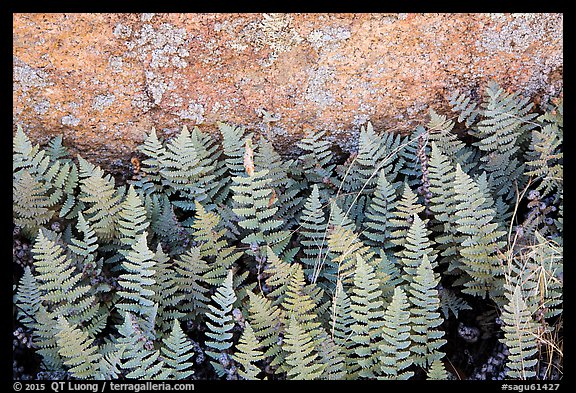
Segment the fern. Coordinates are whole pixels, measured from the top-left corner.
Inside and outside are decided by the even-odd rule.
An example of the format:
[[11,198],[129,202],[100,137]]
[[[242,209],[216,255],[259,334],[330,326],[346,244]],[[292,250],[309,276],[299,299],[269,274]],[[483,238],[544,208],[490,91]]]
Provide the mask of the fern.
[[41,182],[33,178],[27,170],[22,170],[15,176],[13,184],[13,217],[14,223],[22,228],[23,234],[32,238],[36,236],[40,228],[51,220],[55,216],[54,206],[54,202],[48,199],[48,195],[49,189]]
[[[272,144],[269,140],[264,139],[260,141],[259,148],[255,153],[254,160],[255,167],[267,168],[268,172],[267,176],[270,180],[269,186],[273,191],[272,197],[277,198],[278,211],[276,211],[275,219],[282,219],[288,217],[295,217],[301,204],[302,198],[297,195],[300,190],[295,181],[289,177],[290,166],[292,165],[292,160],[284,162],[281,156],[277,153]],[[286,220],[285,227],[288,225],[288,220]]]
[[58,347],[56,337],[56,333],[58,330],[58,323],[56,319],[51,316],[43,305],[40,305],[39,309],[35,316],[36,322],[33,332],[33,341],[37,349],[37,353],[41,356],[42,360],[41,364],[43,369],[49,371],[62,369],[63,365],[63,360],[58,351]]
[[310,380],[317,379],[322,375],[325,365],[319,362],[319,356],[315,349],[313,338],[309,332],[301,326],[295,317],[291,317],[286,330],[283,349],[287,352],[285,360],[288,367],[287,378],[293,380]]
[[334,342],[340,349],[341,353],[344,355],[346,370],[353,369],[356,361],[354,357],[354,343],[351,339],[352,333],[351,326],[354,321],[352,317],[350,297],[346,293],[342,285],[341,281],[337,281],[336,287],[332,302],[330,325],[330,336]]
[[[246,235],[241,239],[242,243],[251,246],[262,246],[265,244],[269,245],[275,253],[280,254],[285,247],[289,239],[289,233],[278,229],[283,225],[281,221],[273,218],[278,209],[276,201],[273,197],[273,191],[270,187],[270,180],[267,176],[268,170],[255,171],[253,167],[247,166],[248,176],[237,176],[233,178],[234,185],[231,188],[233,192],[233,199],[238,205],[231,210],[241,218],[237,225],[246,230]],[[246,142],[246,153],[248,158],[247,162],[253,165],[253,158],[250,157],[251,147],[250,138]]]
[[266,248],[267,263],[263,272],[267,276],[265,280],[269,292],[267,295],[269,298],[274,299],[273,304],[277,305],[283,302],[292,277],[297,269],[296,264],[289,264],[281,259],[274,253],[270,247]]
[[263,357],[277,359],[270,364],[272,365],[281,363],[281,348],[279,344],[280,335],[283,331],[284,321],[285,317],[283,312],[279,307],[272,304],[272,301],[258,294],[248,291],[249,300],[248,319],[256,337],[260,343],[260,347],[264,350]]
[[92,266],[95,267],[96,253],[98,246],[98,239],[93,228],[91,226],[85,219],[82,213],[78,213],[78,224],[77,226],[80,232],[83,233],[83,239],[81,240],[74,238],[71,239],[68,246],[69,249],[78,260],[78,266],[84,269],[88,269]]
[[432,227],[433,232],[437,234],[435,241],[438,245],[440,252],[441,262],[448,265],[448,273],[454,270],[459,266],[458,255],[458,250],[461,240],[457,234],[457,226],[454,219],[457,209],[457,205],[454,188],[455,172],[454,168],[450,162],[447,155],[443,154],[434,141],[431,145],[431,154],[429,165],[430,191],[432,194],[430,201],[430,209],[434,216],[434,224]]
[[175,260],[174,269],[176,273],[175,284],[183,299],[180,303],[178,309],[185,314],[183,318],[188,320],[195,319],[203,315],[208,309],[208,304],[210,300],[208,296],[209,289],[209,285],[206,281],[205,275],[209,270],[207,263],[200,257],[200,248],[194,247],[182,254]]
[[219,286],[216,292],[212,297],[213,304],[209,304],[209,311],[206,315],[207,319],[206,324],[207,328],[206,335],[209,340],[205,341],[207,347],[206,354],[212,359],[211,363],[219,376],[225,375],[225,369],[219,362],[220,354],[229,349],[232,345],[232,335],[231,331],[234,325],[232,317],[232,308],[236,298],[232,284],[233,275],[231,270],[220,287]]
[[472,307],[462,298],[457,296],[454,291],[447,288],[439,288],[440,307],[443,315],[445,319],[449,319],[449,314],[452,313],[458,319],[459,312],[463,310],[472,310]]
[[332,256],[324,274],[327,280],[334,283],[339,279],[346,285],[352,282],[356,263],[356,256],[359,255],[365,260],[373,261],[375,253],[359,239],[359,236],[350,229],[347,229],[337,226],[328,234],[328,247]]
[[538,360],[533,357],[537,352],[537,344],[536,340],[537,330],[536,324],[532,319],[522,296],[521,286],[511,284],[506,286],[506,290],[505,294],[508,301],[504,306],[501,318],[504,323],[504,338],[499,340],[506,345],[510,353],[508,357],[508,367],[507,376],[511,378],[522,379],[527,379],[536,375],[534,368]]
[[20,279],[14,301],[17,308],[18,308],[17,317],[18,319],[27,329],[32,330],[36,323],[36,315],[39,311],[41,302],[41,291],[39,287],[39,284],[36,279],[32,274],[29,266],[26,266],[23,274]]
[[172,325],[172,329],[169,336],[163,339],[163,345],[161,349],[161,353],[167,368],[172,369],[171,374],[173,378],[178,380],[187,379],[194,374],[193,366],[194,365],[191,359],[194,354],[192,345],[182,330],[178,321],[175,319]]
[[117,349],[121,354],[121,361],[120,368],[125,374],[125,378],[136,379],[161,380],[170,377],[171,371],[160,358],[160,350],[154,350],[151,340],[150,342],[141,330],[135,318],[129,313],[125,311],[123,324],[119,327],[118,332],[120,335],[117,342]]
[[407,232],[411,225],[414,213],[419,213],[424,210],[424,206],[418,203],[418,197],[407,183],[404,183],[404,186],[401,198],[396,205],[396,209],[393,211],[392,216],[389,221],[393,229],[390,234],[390,241],[397,246],[401,246],[404,244]]
[[374,378],[378,373],[377,369],[379,364],[377,342],[383,323],[382,317],[383,311],[383,303],[381,299],[381,293],[378,280],[373,268],[358,254],[354,276],[354,285],[352,289],[351,300],[351,314],[353,321],[351,326],[352,336],[351,338],[354,343],[354,351],[357,357],[357,368],[347,372],[353,376],[357,375],[366,378]]
[[82,277],[75,269],[71,261],[66,255],[63,248],[45,236],[43,230],[40,230],[33,248],[34,265],[37,275],[42,302],[47,306],[47,311],[53,315],[65,317],[74,325],[87,323],[92,320],[98,310],[94,296],[90,294],[90,287],[81,283]]
[[323,371],[319,378],[327,380],[338,380],[343,379],[346,375],[346,368],[344,351],[334,342],[323,328],[320,333],[316,338],[316,349],[320,358],[320,362],[324,365]]
[[90,223],[99,239],[106,241],[110,241],[118,236],[119,224],[119,213],[122,206],[120,201],[122,200],[124,193],[122,188],[116,190],[114,180],[110,174],[106,175],[100,167],[95,167],[79,157],[79,161],[84,168],[80,176],[81,192],[78,199],[87,205],[84,214]]
[[396,205],[396,194],[394,189],[387,179],[384,170],[380,170],[375,191],[366,211],[366,218],[363,224],[365,229],[362,233],[367,240],[367,244],[385,249],[389,249],[393,246],[389,239],[390,235],[389,231],[391,227],[390,220]]
[[379,352],[380,368],[384,379],[410,379],[415,373],[406,370],[413,362],[409,348],[411,343],[410,309],[406,294],[401,287],[397,287],[394,291],[391,303],[384,312],[383,318],[382,339],[379,345]]
[[135,321],[143,327],[146,337],[150,338],[154,335],[153,331],[154,327],[154,318],[156,314],[158,305],[154,303],[154,289],[156,282],[154,275],[156,271],[155,268],[157,264],[154,253],[148,248],[146,240],[147,233],[144,233],[137,238],[135,243],[131,248],[122,264],[125,273],[121,274],[118,281],[121,288],[118,292],[120,300],[116,306],[120,311],[132,313],[139,318]]
[[503,272],[498,258],[497,251],[502,245],[501,238],[504,234],[496,229],[498,225],[493,222],[495,212],[491,209],[482,208],[485,199],[478,186],[467,174],[462,171],[457,163],[454,187],[457,206],[456,217],[457,231],[465,237],[460,249],[462,269],[473,279],[465,283],[464,293],[484,297],[488,295],[497,300],[502,294],[502,278]]
[[196,208],[195,221],[192,227],[194,231],[193,238],[199,245],[201,255],[208,263],[208,271],[204,274],[204,278],[210,285],[220,285],[224,280],[229,270],[232,266],[240,257],[241,253],[235,251],[233,247],[228,246],[228,242],[224,238],[226,229],[220,227],[221,218],[216,212],[207,212],[201,204],[196,201]]
[[174,205],[185,210],[193,210],[194,206],[194,201],[203,201],[208,199],[206,185],[210,180],[210,178],[204,178],[215,168],[210,165],[206,166],[202,156],[198,151],[187,128],[183,127],[180,133],[173,139],[166,143],[165,150],[161,160],[160,174],[166,186],[169,195],[175,195]]
[[476,103],[472,102],[470,97],[465,94],[461,94],[456,91],[449,97],[449,102],[452,107],[452,111],[459,113],[458,122],[460,123],[465,122],[466,127],[470,127],[474,123],[476,118],[480,112]]
[[477,125],[477,131],[472,134],[480,139],[474,144],[486,153],[481,159],[488,174],[488,179],[493,193],[497,196],[502,196],[509,200],[513,197],[514,190],[513,185],[514,180],[521,183],[517,186],[522,187],[522,181],[521,177],[525,167],[518,160],[518,139],[533,126],[531,120],[537,115],[528,113],[532,107],[528,100],[519,98],[517,93],[507,93],[494,82],[490,82],[487,86],[484,100],[482,104],[482,118]]
[[178,310],[178,306],[184,301],[184,296],[179,290],[177,285],[176,272],[170,259],[163,251],[161,245],[158,245],[154,257],[156,263],[154,267],[155,271],[153,278],[155,282],[150,288],[153,292],[152,301],[158,305],[156,319],[155,323],[159,334],[163,335],[169,332],[173,327],[173,320],[178,320],[185,315]]
[[357,154],[348,166],[344,165],[337,168],[339,176],[337,185],[345,194],[343,201],[343,208],[351,211],[351,216],[355,218],[355,224],[358,225],[363,221],[364,213],[364,208],[367,203],[367,197],[373,194],[376,184],[377,179],[375,175],[378,171],[378,164],[386,152],[381,146],[381,137],[374,130],[370,121],[366,127],[361,127],[359,138],[359,145]]
[[431,364],[436,360],[440,360],[445,355],[439,350],[447,341],[443,338],[444,332],[436,329],[441,325],[443,321],[438,311],[440,304],[437,287],[440,278],[435,274],[427,255],[423,255],[422,262],[418,267],[414,279],[409,286],[409,300],[413,307],[410,310],[412,325],[412,329],[411,338],[413,343],[410,349],[414,364],[426,367]]
[[299,221],[301,229],[300,232],[302,251],[304,255],[300,259],[305,268],[304,271],[306,276],[313,279],[314,273],[317,266],[325,260],[327,251],[326,238],[327,221],[325,217],[320,199],[319,185],[315,184],[310,195],[306,201]]
[[120,242],[127,250],[136,242],[137,238],[147,231],[149,227],[149,223],[146,217],[146,211],[142,201],[136,192],[133,186],[130,186],[127,193],[125,200],[122,202],[121,209],[118,214],[118,228],[120,235]]
[[94,344],[94,339],[91,339],[87,333],[81,330],[76,326],[70,325],[64,317],[60,316],[58,319],[58,331],[56,334],[56,339],[58,347],[58,353],[62,356],[64,364],[69,367],[69,371],[73,377],[80,379],[88,379],[99,378],[99,364],[101,356]]
[[562,163],[563,157],[562,147],[563,137],[563,132],[561,127],[555,123],[545,123],[541,128],[533,131],[530,146],[526,156],[526,165],[527,169],[525,176],[534,176],[540,181],[536,189],[543,195],[547,195],[551,194],[556,190],[562,189],[563,185],[563,167]]
[[427,373],[427,380],[447,380],[449,379],[449,375],[442,361],[438,360],[435,360],[431,365]]
[[435,252],[432,247],[433,243],[429,239],[430,232],[426,228],[426,222],[420,219],[419,214],[414,214],[412,223],[407,233],[403,248],[398,254],[399,263],[404,271],[403,277],[406,282],[410,283],[416,275],[416,271],[424,255],[427,256],[433,268],[437,267]]
[[236,347],[236,352],[233,356],[233,359],[242,366],[237,370],[240,377],[246,380],[257,380],[257,377],[261,370],[254,364],[260,361],[264,358],[263,353],[260,349],[260,345],[251,326],[247,323]]
[[[298,158],[302,165],[302,170],[307,179],[310,184],[325,184],[325,182],[331,182],[335,166],[332,162],[334,156],[330,150],[330,143],[326,140],[322,140],[326,133],[325,131],[316,132],[311,129],[306,129],[304,136],[296,145],[305,152]],[[326,188],[326,186],[322,186],[322,190]]]
[[[466,144],[458,138],[458,136],[453,132],[454,124],[453,120],[448,120],[445,115],[440,115],[430,108],[430,120],[427,125],[429,132],[429,138],[431,142],[431,146],[435,146],[439,151],[435,154],[441,154],[446,156],[451,164],[459,163],[467,173],[473,171],[476,164],[472,159],[474,152],[467,148]],[[432,151],[436,148],[432,147]]]
[[152,128],[150,133],[138,148],[139,151],[143,153],[146,158],[141,163],[141,170],[139,178],[130,182],[132,184],[146,196],[156,193],[164,193],[164,187],[160,173],[165,153],[165,149],[162,143],[158,138],[155,128]]

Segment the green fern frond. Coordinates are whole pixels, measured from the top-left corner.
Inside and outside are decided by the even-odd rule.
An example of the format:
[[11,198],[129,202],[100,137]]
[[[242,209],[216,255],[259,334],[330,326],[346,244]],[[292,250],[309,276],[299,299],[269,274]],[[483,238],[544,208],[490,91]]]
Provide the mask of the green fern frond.
[[39,310],[41,302],[41,292],[38,282],[32,273],[30,267],[26,266],[18,285],[14,300],[15,304],[18,309],[17,318],[27,329],[32,330],[36,323],[36,315]]
[[327,221],[322,206],[320,198],[320,193],[318,185],[314,184],[312,191],[305,203],[299,221],[301,229],[299,233],[301,240],[298,242],[301,244],[304,255],[300,259],[304,266],[304,271],[307,277],[312,278],[314,274],[315,267],[323,261],[326,257],[327,251],[326,237]]
[[172,369],[171,376],[175,379],[180,380],[187,379],[194,374],[193,366],[194,365],[191,359],[194,355],[193,346],[181,328],[179,322],[175,319],[172,325],[172,329],[169,335],[162,340],[163,345],[161,348],[161,353],[167,368]]
[[354,275],[354,286],[352,287],[351,302],[351,314],[353,321],[351,325],[352,336],[351,339],[354,343],[353,349],[357,357],[357,367],[347,372],[353,377],[375,378],[378,372],[379,363],[377,342],[384,322],[382,319],[383,311],[383,304],[381,292],[379,286],[379,281],[373,268],[361,256],[357,254],[355,259],[357,260]]
[[94,344],[94,339],[90,338],[88,334],[80,329],[76,326],[70,324],[63,316],[58,316],[58,330],[56,334],[56,338],[59,354],[63,357],[63,362],[69,369],[70,374],[74,377],[80,379],[92,379],[100,377],[99,372],[99,364],[101,356],[97,348]]
[[24,235],[33,238],[38,234],[38,230],[52,219],[55,215],[54,204],[48,197],[49,188],[44,184],[31,176],[28,170],[24,169],[17,173],[13,180],[13,219],[15,224],[21,227]]
[[157,328],[157,333],[162,336],[168,333],[172,327],[172,321],[181,319],[185,315],[178,310],[179,306],[184,300],[184,295],[179,289],[177,285],[176,271],[173,267],[173,263],[169,257],[164,253],[160,244],[158,244],[154,257],[156,263],[154,267],[155,272],[153,278],[155,282],[150,288],[153,292],[152,301],[158,305],[156,319],[155,323]]
[[232,314],[233,305],[236,300],[236,296],[233,287],[233,274],[230,270],[228,275],[211,299],[213,304],[208,304],[209,310],[206,315],[207,318],[206,323],[207,328],[206,335],[208,339],[206,343],[207,348],[205,352],[212,359],[211,363],[219,376],[223,376],[225,372],[224,367],[219,362],[220,354],[229,349],[232,345],[232,329],[234,325]]
[[128,312],[124,312],[124,323],[118,329],[119,337],[117,343],[117,349],[121,354],[121,363],[120,368],[125,373],[125,377],[131,379],[140,379],[157,380],[168,379],[172,370],[164,365],[166,364],[160,358],[160,350],[154,350],[152,343],[141,330],[137,320]]
[[259,349],[261,347],[250,324],[246,323],[238,344],[236,346],[236,352],[232,357],[240,366],[238,369],[238,373],[241,378],[247,380],[258,380],[258,375],[261,371],[255,363],[261,361],[264,357],[263,352]]
[[426,222],[421,219],[418,214],[414,214],[411,226],[408,230],[403,248],[398,254],[398,261],[404,272],[403,277],[405,282],[410,283],[416,275],[416,271],[424,255],[427,256],[433,268],[437,267],[435,250],[432,247],[433,243],[429,240],[430,232],[426,227]]
[[[118,236],[119,226],[119,213],[122,206],[121,201],[124,195],[123,188],[116,189],[114,180],[111,175],[107,174],[99,167],[92,166],[90,174],[80,179],[81,189],[79,200],[86,204],[84,215],[91,225],[99,239],[106,241],[110,241]],[[79,157],[79,162],[86,161]]]
[[508,301],[504,306],[501,318],[504,323],[504,338],[499,340],[508,347],[509,354],[507,365],[508,366],[507,377],[524,380],[536,376],[534,368],[538,361],[534,356],[538,352],[537,331],[537,325],[532,319],[523,297],[520,285],[511,284],[507,285],[505,294]]
[[287,352],[285,360],[288,369],[287,374],[287,378],[291,380],[312,380],[317,379],[321,376],[326,365],[321,363],[317,351],[316,353],[314,342],[311,333],[302,327],[295,317],[292,317],[289,322],[285,334],[283,349]]
[[199,202],[196,202],[196,207],[195,220],[192,226],[193,230],[193,238],[199,244],[201,257],[205,259],[208,264],[209,271],[204,274],[204,278],[209,284],[217,286],[223,282],[229,270],[236,261],[241,257],[241,253],[234,250],[234,248],[229,246],[225,237],[226,229],[220,226],[221,220],[220,216],[215,212],[207,212]]
[[272,304],[271,300],[266,298],[262,295],[248,291],[249,301],[248,320],[260,345],[264,352],[263,356],[267,358],[272,357],[271,365],[277,365],[282,363],[283,355],[279,341],[280,335],[284,330],[284,313],[280,308]]
[[411,343],[410,308],[407,297],[404,291],[401,287],[396,287],[391,302],[385,311],[383,316],[382,339],[379,345],[380,374],[382,379],[409,379],[415,374],[411,371],[406,371],[412,364],[411,352],[409,348]]
[[147,221],[146,212],[142,201],[136,192],[134,187],[130,185],[125,199],[122,203],[121,208],[118,214],[118,229],[120,236],[120,243],[128,250],[136,241],[138,237],[148,230],[149,226],[149,222]]
[[266,247],[266,251],[267,263],[264,268],[264,274],[267,275],[265,281],[270,291],[267,295],[268,298],[273,299],[273,304],[277,305],[283,303],[291,279],[296,269],[297,264],[290,264],[284,261],[277,256],[270,247]]
[[454,185],[455,194],[454,198],[457,203],[456,218],[457,230],[464,238],[460,247],[461,268],[473,279],[465,283],[466,288],[462,292],[472,295],[484,297],[490,295],[496,302],[502,295],[502,282],[503,270],[496,251],[504,245],[500,240],[505,233],[497,230],[498,224],[493,222],[495,214],[494,210],[485,208],[486,199],[477,184],[464,172],[457,163]]
[[391,224],[389,222],[392,217],[396,206],[396,191],[387,179],[385,171],[381,170],[379,174],[374,194],[370,201],[365,215],[366,217],[363,224],[365,230],[361,233],[366,239],[366,244],[384,249],[389,249],[393,246],[389,241]]
[[194,247],[182,254],[175,260],[174,269],[176,271],[175,284],[179,291],[182,295],[183,299],[179,305],[179,310],[185,314],[184,318],[187,320],[195,319],[205,314],[208,309],[208,304],[211,300],[208,298],[209,286],[204,275],[209,271],[209,266],[201,257],[200,248]]
[[445,367],[443,362],[439,360],[434,360],[436,361],[433,361],[428,371],[427,372],[427,380],[447,380],[449,379],[449,375]]
[[424,255],[421,263],[418,267],[414,279],[409,285],[409,300],[412,305],[410,309],[412,330],[411,337],[413,343],[410,349],[414,363],[420,366],[427,367],[435,361],[443,358],[445,354],[439,350],[447,341],[443,338],[445,332],[437,329],[443,321],[439,312],[440,305],[440,301],[437,288],[439,281],[438,275],[433,271],[432,266],[426,254]]
[[390,241],[397,246],[401,246],[404,244],[407,232],[411,225],[413,220],[413,215],[421,212],[424,210],[424,206],[418,203],[418,197],[407,183],[404,183],[402,195],[395,207],[393,211],[392,216],[389,220],[392,230],[390,233]]
[[37,275],[42,302],[47,306],[47,310],[54,315],[66,317],[73,325],[82,324],[92,320],[97,311],[96,300],[91,293],[91,288],[81,283],[82,277],[77,271],[61,246],[44,235],[44,231],[40,229],[33,248],[34,265]]
[[148,248],[146,238],[147,232],[139,236],[122,262],[122,267],[125,272],[121,274],[118,280],[121,289],[117,293],[120,299],[116,307],[123,312],[129,312],[138,317],[137,323],[142,326],[147,337],[153,337],[154,320],[150,321],[156,313],[157,307],[153,300],[155,295],[154,290],[156,283],[154,276],[157,263],[155,259],[155,254]]

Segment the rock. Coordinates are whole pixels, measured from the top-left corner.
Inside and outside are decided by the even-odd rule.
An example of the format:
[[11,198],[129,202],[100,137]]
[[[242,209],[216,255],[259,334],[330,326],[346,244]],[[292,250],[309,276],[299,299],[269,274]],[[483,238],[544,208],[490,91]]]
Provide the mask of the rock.
[[95,163],[107,166],[116,158],[127,162],[152,126],[165,136],[173,135],[184,125],[214,132],[218,121],[244,125],[249,129],[270,135],[279,151],[290,152],[305,127],[329,131],[329,138],[346,150],[353,150],[358,129],[369,120],[380,130],[408,132],[427,119],[428,106],[439,112],[447,111],[447,99],[455,90],[480,93],[488,80],[492,78],[503,86],[543,100],[559,94],[563,85],[563,14],[557,14],[137,14],[13,14],[13,131],[19,123],[35,142],[45,143],[53,136],[63,134],[65,144]]

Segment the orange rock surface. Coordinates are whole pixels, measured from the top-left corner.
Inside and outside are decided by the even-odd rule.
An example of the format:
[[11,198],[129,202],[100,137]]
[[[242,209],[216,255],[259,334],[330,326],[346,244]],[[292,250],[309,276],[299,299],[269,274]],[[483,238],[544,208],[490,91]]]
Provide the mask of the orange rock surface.
[[184,125],[214,132],[218,121],[241,124],[252,130],[269,134],[280,151],[289,151],[305,126],[329,131],[329,137],[345,149],[354,149],[356,131],[370,119],[377,130],[408,131],[426,120],[429,106],[440,112],[447,111],[447,99],[455,90],[480,93],[488,79],[494,79],[503,86],[544,101],[560,93],[563,85],[563,14],[189,14],[13,14],[13,130],[19,123],[36,142],[44,143],[53,136],[63,133],[65,145],[88,159],[108,167],[127,162],[152,126],[165,136],[173,135]]

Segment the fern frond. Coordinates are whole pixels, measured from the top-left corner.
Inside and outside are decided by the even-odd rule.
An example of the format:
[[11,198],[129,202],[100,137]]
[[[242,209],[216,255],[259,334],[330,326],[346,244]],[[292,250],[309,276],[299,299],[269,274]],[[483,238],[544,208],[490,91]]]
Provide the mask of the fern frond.
[[211,299],[213,304],[209,304],[209,310],[205,317],[207,317],[206,324],[207,328],[206,335],[208,339],[206,343],[207,348],[205,352],[212,359],[211,363],[219,376],[223,376],[225,373],[223,366],[218,361],[221,353],[228,350],[232,345],[232,329],[234,325],[232,314],[232,307],[237,298],[233,289],[233,274],[230,270],[228,275]]
[[418,267],[414,279],[409,285],[409,300],[412,305],[410,309],[412,330],[411,337],[413,343],[410,349],[414,364],[426,367],[435,361],[443,358],[445,354],[439,350],[447,341],[443,338],[445,332],[437,329],[443,322],[439,312],[440,305],[440,301],[437,288],[439,282],[439,278],[433,270],[427,255],[424,255],[421,263]]
[[352,370],[348,369],[348,374],[354,377],[355,375],[366,378],[375,378],[379,368],[378,347],[373,343],[377,342],[384,322],[382,321],[383,309],[383,303],[381,299],[381,293],[378,279],[374,270],[361,256],[357,254],[355,259],[357,260],[354,275],[354,286],[352,287],[351,302],[351,314],[353,321],[351,325],[352,336],[351,339],[354,343],[353,349],[357,357],[357,367]]
[[[333,159],[333,155],[330,149],[330,144],[327,140],[323,140],[326,131],[315,131],[311,129],[306,129],[303,137],[296,145],[305,152],[298,158],[302,165],[302,170],[307,179],[310,184],[324,184],[324,179],[330,180],[333,176],[333,172],[335,167],[332,163]],[[321,188],[324,190],[325,186]]]
[[259,294],[248,291],[249,301],[248,317],[247,321],[250,323],[255,335],[258,340],[266,358],[273,357],[272,365],[281,364],[283,359],[281,349],[279,342],[280,336],[284,329],[284,313],[280,308],[272,304],[272,301]]
[[69,371],[73,377],[80,379],[93,379],[99,377],[99,369],[98,365],[100,361],[101,355],[98,351],[98,347],[94,345],[94,339],[90,338],[86,332],[84,332],[76,326],[70,324],[63,316],[58,316],[58,330],[56,334],[56,339],[58,347],[58,353],[62,356],[64,364],[69,367]]
[[261,361],[264,357],[263,353],[259,348],[261,347],[250,324],[246,322],[244,330],[236,347],[236,352],[232,357],[240,366],[238,369],[238,373],[240,377],[246,380],[258,380],[257,376],[261,370],[254,363]]
[[66,317],[74,325],[90,322],[97,312],[96,300],[91,293],[91,288],[81,283],[82,278],[60,245],[46,237],[43,230],[40,230],[33,248],[34,265],[37,275],[42,302],[47,306],[47,311],[55,315]]
[[418,203],[418,197],[412,190],[408,183],[404,183],[404,186],[401,198],[396,205],[393,211],[392,216],[389,220],[392,230],[390,233],[390,241],[397,246],[402,246],[405,242],[406,235],[412,223],[414,214],[422,212],[424,210],[424,206]]
[[508,301],[504,306],[501,318],[504,323],[504,338],[499,340],[508,347],[509,354],[507,366],[508,366],[507,376],[511,378],[520,379],[524,380],[535,376],[534,366],[537,364],[537,359],[533,356],[538,352],[537,333],[537,324],[533,321],[523,298],[520,285],[511,284],[506,286],[506,290],[505,294]]
[[163,344],[161,351],[166,367],[172,369],[171,374],[173,378],[178,380],[187,379],[194,374],[193,366],[194,365],[191,359],[194,355],[193,346],[181,328],[179,322],[175,319],[172,325],[172,329],[169,335],[162,340]]
[[28,170],[24,169],[17,173],[13,180],[13,219],[15,224],[21,227],[24,235],[33,238],[37,235],[39,229],[50,221],[55,214],[54,205],[48,198],[49,189],[46,185],[32,177]]
[[[81,189],[79,200],[86,204],[86,208],[84,212],[85,217],[90,223],[99,239],[106,241],[110,241],[118,236],[118,227],[119,213],[122,206],[121,201],[124,194],[123,189],[115,189],[115,182],[111,175],[106,175],[101,168],[92,166],[92,172],[87,176],[80,179]],[[79,162],[86,162],[80,156]]]
[[307,277],[313,279],[315,267],[321,263],[326,257],[327,251],[326,237],[327,221],[323,211],[320,196],[320,191],[318,185],[314,184],[312,191],[305,203],[299,221],[301,229],[299,233],[301,238],[300,243],[304,254],[300,259],[304,266],[304,271]]
[[464,293],[483,297],[490,295],[496,302],[502,296],[502,282],[503,270],[498,258],[497,250],[504,245],[500,240],[505,233],[497,230],[498,224],[493,222],[495,213],[492,209],[483,208],[486,199],[475,182],[464,172],[457,163],[454,186],[455,194],[454,198],[457,203],[456,222],[458,234],[465,236],[460,248],[462,269],[473,279],[465,283]]
[[39,287],[39,283],[31,272],[30,266],[26,266],[18,285],[14,300],[15,304],[18,309],[17,318],[27,329],[32,330],[36,323],[36,315],[39,310],[41,302],[41,291]]
[[122,262],[122,266],[125,272],[121,274],[118,280],[121,289],[117,293],[120,299],[116,306],[119,310],[131,313],[138,317],[137,323],[142,326],[147,337],[153,338],[154,321],[149,322],[156,313],[157,307],[153,300],[155,295],[154,290],[156,283],[154,276],[156,272],[155,268],[157,264],[154,253],[148,248],[146,238],[147,234],[145,233],[139,236]]
[[277,305],[283,303],[291,279],[296,269],[296,264],[290,264],[284,261],[277,256],[270,247],[266,247],[266,251],[267,263],[264,269],[264,274],[268,276],[265,280],[270,291],[267,295],[267,297],[273,300],[273,304]]
[[157,380],[168,379],[171,373],[171,369],[167,368],[162,360],[160,360],[160,351],[153,349],[152,342],[148,340],[140,328],[137,321],[129,312],[124,312],[124,322],[118,329],[119,336],[117,344],[117,349],[121,354],[121,363],[120,368],[125,373],[125,377],[131,379],[140,379]]
[[165,335],[173,328],[172,321],[181,319],[185,314],[179,311],[178,307],[184,300],[184,296],[177,285],[176,271],[173,267],[173,263],[168,256],[164,253],[159,243],[153,258],[156,263],[154,267],[155,271],[153,278],[155,282],[150,288],[154,293],[151,298],[154,303],[158,305],[155,324],[157,328],[157,333],[161,336]]
[[434,360],[436,361],[433,361],[428,371],[427,372],[427,380],[447,380],[449,379],[449,375],[445,367],[443,362],[439,360]]
[[403,277],[406,282],[410,283],[416,275],[416,271],[424,255],[427,256],[433,268],[437,268],[436,258],[436,254],[432,247],[432,243],[429,239],[430,232],[426,227],[426,222],[421,219],[418,214],[414,214],[411,226],[408,230],[403,248],[398,254],[398,261],[404,272]]
[[220,227],[221,217],[215,212],[207,212],[199,202],[196,202],[196,207],[195,220],[192,226],[193,230],[193,238],[199,244],[201,256],[207,261],[209,270],[204,274],[204,278],[209,284],[217,286],[223,282],[229,270],[232,266],[241,256],[241,252],[235,252],[234,248],[229,246],[225,237],[226,229]]
[[292,317],[289,322],[285,334],[283,349],[287,352],[285,360],[288,367],[287,378],[293,380],[312,380],[317,379],[321,376],[326,365],[321,363],[318,354],[315,349],[314,342],[310,333],[305,329],[301,325],[297,320],[296,317]]
[[385,250],[389,249],[393,246],[389,241],[391,225],[389,221],[393,216],[393,212],[396,206],[396,195],[395,190],[387,179],[385,171],[380,170],[374,194],[370,201],[365,215],[366,217],[363,224],[365,229],[362,233],[366,240],[366,244],[381,248]]
[[209,266],[201,257],[200,249],[197,247],[193,247],[185,253],[180,255],[175,261],[174,270],[176,271],[175,284],[179,292],[183,295],[183,299],[179,305],[179,310],[185,314],[185,320],[195,319],[205,314],[208,309],[208,304],[211,300],[208,298],[209,286],[204,275],[209,271]]
[[118,229],[120,236],[120,242],[127,250],[135,243],[137,238],[148,230],[149,226],[149,223],[146,218],[146,211],[142,201],[136,192],[134,187],[130,185],[125,199],[122,203],[121,208],[118,214]]
[[404,290],[400,287],[396,287],[391,302],[385,311],[383,317],[382,340],[379,345],[379,349],[380,371],[383,379],[409,379],[415,374],[411,371],[405,370],[412,365],[413,361],[410,355],[411,334],[410,319],[410,305]]

